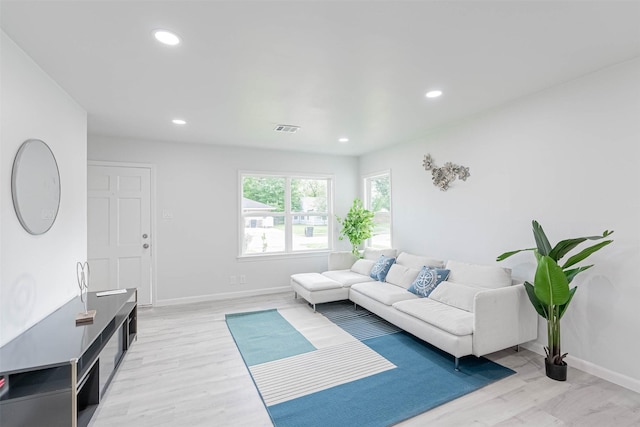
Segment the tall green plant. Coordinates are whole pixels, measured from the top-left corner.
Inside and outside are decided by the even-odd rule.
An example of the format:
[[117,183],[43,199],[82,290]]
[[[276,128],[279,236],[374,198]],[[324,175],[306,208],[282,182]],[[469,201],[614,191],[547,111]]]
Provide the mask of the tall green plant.
[[533,251],[538,263],[533,284],[525,281],[524,285],[528,296],[537,313],[547,320],[548,345],[545,350],[549,364],[563,365],[567,353],[562,354],[560,343],[560,320],[566,311],[578,287],[570,288],[570,284],[576,275],[594,266],[592,265],[577,267],[574,266],[595,252],[610,244],[614,240],[607,240],[588,247],[570,257],[561,267],[557,262],[586,240],[601,240],[614,232],[605,230],[601,236],[592,236],[569,239],[561,241],[552,248],[542,227],[535,219],[532,223],[536,248],[521,249],[504,253],[498,257],[496,261],[501,261],[517,253],[524,251]]
[[339,236],[339,240],[343,240],[346,236],[352,245],[352,253],[359,258],[359,246],[365,241],[371,237],[373,232],[374,224],[373,220],[374,216],[373,212],[368,210],[363,207],[363,202],[359,199],[355,199],[345,218],[341,220],[340,216],[336,216],[337,221],[341,224],[342,228]]

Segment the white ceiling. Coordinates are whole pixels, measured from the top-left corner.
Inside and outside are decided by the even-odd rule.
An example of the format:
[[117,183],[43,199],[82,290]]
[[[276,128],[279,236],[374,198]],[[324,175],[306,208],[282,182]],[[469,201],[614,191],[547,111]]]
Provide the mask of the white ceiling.
[[[1,28],[89,113],[88,133],[163,141],[190,142],[355,155],[422,137],[430,130],[611,65],[640,56],[640,1],[410,1],[55,1],[3,0],[0,5]],[[159,45],[151,32],[159,27],[177,32],[183,41],[179,48]],[[275,124],[296,124],[302,128],[296,135],[273,132]],[[440,99],[426,99],[423,94],[435,87],[445,92]],[[180,127],[170,122],[174,117],[184,118],[189,124]],[[341,135],[351,138],[345,145],[336,141]]]

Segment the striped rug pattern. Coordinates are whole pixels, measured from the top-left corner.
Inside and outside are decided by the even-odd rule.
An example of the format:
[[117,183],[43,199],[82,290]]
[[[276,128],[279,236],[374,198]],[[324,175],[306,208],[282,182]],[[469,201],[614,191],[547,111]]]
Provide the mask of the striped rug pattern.
[[355,309],[353,303],[342,301],[322,304],[317,305],[317,311],[360,341],[400,332],[401,329],[363,308]]
[[273,405],[373,375],[395,368],[396,366],[359,341],[353,342],[325,348],[282,359],[253,366],[249,368],[256,384],[267,406]]

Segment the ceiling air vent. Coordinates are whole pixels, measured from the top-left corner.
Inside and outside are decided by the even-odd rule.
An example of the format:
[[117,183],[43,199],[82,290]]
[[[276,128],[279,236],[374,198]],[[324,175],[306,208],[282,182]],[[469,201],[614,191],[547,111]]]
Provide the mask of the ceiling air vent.
[[299,126],[289,125],[284,125],[278,124],[274,129],[274,131],[278,132],[289,133],[296,133],[300,128]]

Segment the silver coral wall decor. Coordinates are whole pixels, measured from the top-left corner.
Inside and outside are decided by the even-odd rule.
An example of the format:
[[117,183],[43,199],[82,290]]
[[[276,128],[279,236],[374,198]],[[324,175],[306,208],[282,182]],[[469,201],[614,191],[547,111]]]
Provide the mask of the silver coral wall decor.
[[437,167],[434,163],[433,159],[430,154],[424,155],[423,165],[426,171],[432,170],[432,176],[433,184],[438,187],[441,191],[445,191],[449,188],[450,184],[458,178],[464,181],[470,176],[469,167],[466,167],[448,162],[447,162],[441,167]]

